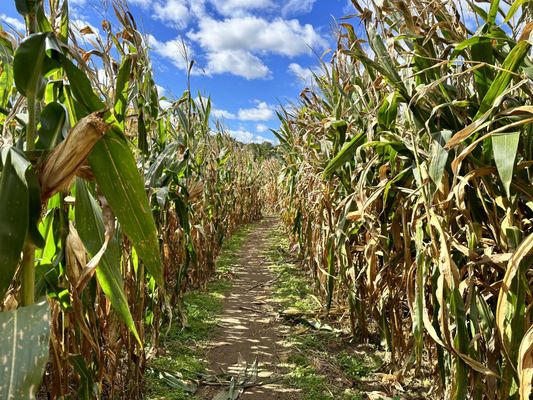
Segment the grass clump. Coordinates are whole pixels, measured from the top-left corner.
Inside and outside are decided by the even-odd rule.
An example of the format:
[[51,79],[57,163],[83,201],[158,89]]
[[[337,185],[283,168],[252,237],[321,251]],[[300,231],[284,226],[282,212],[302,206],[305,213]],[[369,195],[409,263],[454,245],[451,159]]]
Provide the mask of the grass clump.
[[267,260],[269,267],[279,279],[274,282],[273,289],[273,300],[282,307],[294,307],[304,312],[313,311],[319,306],[314,297],[308,280],[302,270],[295,265],[290,259],[289,255],[286,250],[289,246],[289,242],[286,234],[283,230],[281,226],[277,226],[271,233],[268,239],[269,246],[269,250],[266,254]]
[[217,317],[222,308],[224,295],[231,287],[230,282],[219,281],[209,284],[205,292],[196,291],[185,294],[184,305],[187,315],[187,326],[183,327],[178,322],[174,322],[162,340],[162,346],[166,353],[150,361],[149,365],[151,372],[146,375],[147,399],[152,400],[166,399],[170,400],[197,399],[182,388],[171,387],[158,376],[159,371],[164,371],[177,376],[181,376],[186,379],[194,379],[200,373],[204,372],[207,366],[205,358],[205,352],[200,343],[208,339],[217,322]]
[[346,352],[342,352],[336,357],[340,368],[346,376],[353,380],[357,380],[361,378],[365,377],[369,375],[376,370],[379,366],[379,361],[370,355],[356,355],[350,354]]
[[327,383],[326,377],[317,373],[317,372],[313,366],[309,364],[307,359],[303,357],[295,367],[286,379],[286,383],[295,388],[301,389],[305,400],[319,400],[333,398],[333,394],[329,390]]

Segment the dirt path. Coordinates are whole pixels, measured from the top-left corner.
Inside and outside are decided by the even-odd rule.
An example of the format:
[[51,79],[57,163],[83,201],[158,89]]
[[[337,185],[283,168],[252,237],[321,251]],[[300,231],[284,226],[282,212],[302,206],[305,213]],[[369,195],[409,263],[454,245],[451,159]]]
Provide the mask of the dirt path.
[[[282,341],[288,329],[278,318],[271,296],[270,282],[275,278],[267,267],[265,254],[269,249],[269,234],[276,224],[275,218],[265,218],[255,226],[240,249],[237,258],[239,264],[236,269],[236,276],[233,283],[233,288],[226,298],[218,327],[208,345],[208,359],[211,373],[217,375],[228,373],[235,376],[239,373],[238,360],[239,354],[250,366],[256,358],[258,362],[258,381],[276,381],[265,385],[249,387],[238,399],[271,400],[277,399],[294,400],[301,398],[298,391],[284,386],[281,379],[275,379],[282,376],[288,371],[281,365],[287,360],[288,350],[282,346]],[[222,388],[218,387],[202,387],[198,394],[201,399],[211,400]]]

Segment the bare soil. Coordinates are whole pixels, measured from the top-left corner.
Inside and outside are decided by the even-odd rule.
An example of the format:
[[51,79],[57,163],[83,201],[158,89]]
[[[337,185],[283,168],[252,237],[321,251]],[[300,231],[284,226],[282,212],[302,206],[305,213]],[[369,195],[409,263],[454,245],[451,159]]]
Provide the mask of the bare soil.
[[[275,218],[264,218],[247,237],[246,241],[239,250],[233,288],[226,298],[220,318],[220,323],[207,345],[210,374],[219,376],[228,375],[237,376],[239,372],[238,359],[245,360],[250,367],[256,359],[258,363],[258,381],[266,384],[248,387],[238,399],[271,400],[277,399],[294,400],[302,398],[298,390],[285,387],[281,378],[288,372],[286,363],[290,350],[283,346],[283,340],[290,330],[277,315],[275,303],[271,299],[271,283],[276,279],[266,265],[265,253],[268,249],[268,239],[270,230],[277,224]],[[211,400],[222,388],[218,386],[203,386],[197,394],[198,398]]]

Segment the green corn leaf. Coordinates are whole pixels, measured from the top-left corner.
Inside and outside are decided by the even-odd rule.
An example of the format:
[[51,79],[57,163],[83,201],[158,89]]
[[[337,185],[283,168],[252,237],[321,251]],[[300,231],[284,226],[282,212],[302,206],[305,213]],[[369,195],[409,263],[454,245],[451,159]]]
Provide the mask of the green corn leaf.
[[491,44],[491,38],[486,35],[482,36],[474,36],[467,39],[463,41],[456,45],[452,54],[450,57],[450,60],[454,60],[463,50],[467,49],[479,44]]
[[145,155],[149,155],[148,136],[148,131],[144,117],[144,113],[142,109],[139,111],[139,115],[137,123],[138,127],[138,132],[137,146],[141,152]]
[[397,88],[401,95],[406,98],[408,97],[408,93],[403,81],[398,72],[398,68],[393,61],[383,42],[382,38],[371,24],[367,24],[367,28],[369,43],[376,55],[376,61],[373,63],[381,68],[377,69],[388,79],[393,86]]
[[429,175],[432,183],[431,187],[433,194],[437,189],[442,179],[448,158],[448,151],[443,147],[451,138],[454,132],[447,130],[441,132],[437,132],[432,135],[433,137],[429,170]]
[[35,13],[40,5],[42,4],[42,0],[15,0],[16,9],[21,15],[26,16],[30,14],[31,13]]
[[21,399],[30,400],[35,399],[36,392],[41,382],[45,367],[49,354],[50,319],[48,302],[44,300],[31,306],[18,309],[14,311],[0,313],[0,329],[2,333],[0,337],[0,391],[0,399]]
[[25,242],[29,220],[29,194],[25,174],[28,167],[29,163],[13,150],[8,147],[2,150],[1,156],[3,167],[0,183],[0,300],[2,300],[14,277],[20,257],[21,252]]
[[324,179],[327,179],[336,171],[352,158],[357,148],[363,144],[366,138],[365,132],[364,132],[357,135],[348,142],[343,147],[335,157],[329,162],[324,171],[323,176]]
[[501,68],[483,99],[477,114],[476,114],[475,119],[479,118],[486,112],[492,108],[498,96],[500,96],[505,90],[511,81],[514,74],[526,56],[531,46],[529,42],[524,40],[519,42],[511,51],[505,59]]
[[74,367],[80,378],[80,382],[78,390],[78,400],[90,400],[95,397],[94,388],[94,384],[93,375],[91,372],[89,367],[82,356],[78,354],[69,356],[69,363]]
[[37,247],[42,249],[45,245],[45,241],[38,229],[38,225],[41,218],[41,213],[42,209],[41,202],[41,194],[39,181],[32,166],[28,166],[25,174],[27,187],[28,187],[28,239]]
[[203,125],[205,126],[209,126],[209,117],[210,119],[212,105],[211,104],[211,99],[209,98],[208,97],[207,102],[204,112],[204,116]]
[[355,47],[350,51],[342,51],[346,54],[354,57],[363,63],[369,74],[375,74],[374,70],[377,71],[387,78],[392,85],[396,87],[401,95],[405,98],[409,98],[407,90],[402,80],[398,76],[397,72],[390,70],[381,64],[375,61],[368,57],[364,51],[361,48]]
[[471,46],[471,55],[473,60],[484,64],[484,66],[479,68],[474,71],[474,75],[477,92],[477,96],[481,101],[487,93],[492,83],[494,76],[493,70],[486,65],[494,65],[493,45],[489,42],[482,42]]
[[76,115],[77,119],[80,119],[92,112],[104,110],[105,105],[101,100],[94,92],[92,88],[91,83],[86,74],[83,73],[81,69],[74,65],[70,60],[65,57],[62,57],[61,62],[69,81],[73,96],[76,101],[76,105],[82,107],[83,111],[80,115]]
[[397,116],[398,106],[398,93],[392,93],[385,97],[380,108],[378,112],[378,121],[381,126],[386,129],[390,129],[393,125],[395,121]]
[[[106,136],[95,145],[89,158],[89,162],[99,187],[111,206],[126,235],[131,240],[148,271],[154,278],[159,285],[163,286],[162,266],[156,227],[151,213],[147,195],[144,189],[144,183],[137,169],[135,159],[123,134],[116,124],[116,120],[111,115],[110,120],[115,123]],[[62,63],[71,85],[73,95],[78,104],[83,107],[82,115],[76,115],[80,118],[92,112],[104,109],[106,105],[94,94],[90,82],[85,74],[69,60],[64,57]]]
[[488,15],[486,11],[482,8],[478,6],[471,0],[466,0],[471,10],[476,14],[480,16],[483,20],[488,21]]
[[136,163],[127,141],[116,128],[112,128],[106,136],[97,143],[89,157],[89,161],[98,184],[102,192],[108,201],[125,233],[132,242],[150,274],[151,274],[159,285],[163,286],[162,266],[156,226],[152,216],[147,196],[144,189],[144,183],[137,169]]
[[12,54],[9,48],[0,41],[0,107],[4,108],[8,106],[11,94],[13,91],[13,81]]
[[161,187],[164,183],[163,177],[165,169],[169,167],[168,166],[170,160],[174,159],[178,150],[179,146],[177,143],[171,143],[165,147],[150,166],[146,174],[145,178],[147,187]]
[[150,99],[147,111],[148,115],[155,119],[158,117],[159,113],[159,101],[157,89],[155,82],[151,78],[150,81],[150,95],[149,97]]
[[42,3],[37,9],[36,13],[37,27],[39,32],[52,32],[52,27],[45,13],[45,11],[42,5]]
[[32,34],[23,40],[15,52],[14,59],[14,78],[17,90],[25,97],[35,97],[40,100],[43,97],[46,84],[45,75],[59,67],[58,58],[60,51],[55,38],[51,32]]
[[494,135],[492,137],[492,145],[495,163],[506,194],[509,199],[510,195],[510,187],[513,176],[513,172],[520,136],[520,132],[509,133]]
[[[468,355],[468,347],[470,342],[466,322],[466,317],[464,303],[458,288],[453,288],[450,298],[450,305],[451,313],[454,315],[456,324],[456,335],[454,339],[454,347],[462,354]],[[455,373],[452,392],[452,396],[453,400],[466,400],[468,393],[468,369],[466,363],[457,356],[455,359]]]
[[491,0],[491,4],[487,18],[487,22],[491,25],[495,25],[496,19],[498,13],[500,0]]
[[123,62],[119,70],[116,83],[115,92],[115,117],[123,129],[124,125],[124,121],[128,102],[129,91],[130,85],[129,86],[132,65],[132,61],[130,57],[126,57]]
[[59,206],[60,193],[58,193],[49,200],[46,207],[47,213],[40,221],[39,228],[40,233],[45,239],[45,247],[36,250],[35,255],[38,264],[42,262],[51,262],[56,254],[56,244],[54,238],[54,228],[53,224],[54,222],[55,212]]
[[187,115],[181,108],[176,108],[175,110],[178,116],[179,121],[182,128],[185,133],[189,134],[191,131],[190,129],[191,125]]
[[187,234],[190,234],[189,211],[187,207],[180,196],[177,196],[174,200],[175,208],[179,218],[179,221],[180,225],[184,230]]
[[[121,258],[120,249],[117,239],[114,237],[110,242],[96,269],[96,276],[105,294],[109,299],[114,309],[121,317],[128,328],[139,342],[141,342],[129,308],[127,298],[124,291],[124,285],[120,269],[120,262]],[[105,228],[101,209],[96,201],[89,192],[84,182],[78,178],[76,186],[76,207],[75,212],[76,228],[84,244],[92,255],[96,254],[101,248],[104,242]]]
[[495,320],[493,312],[485,299],[480,294],[476,293],[476,297],[475,299],[479,313],[479,317],[478,322],[479,328],[486,342],[490,342],[489,341],[493,335],[493,328],[495,325]]
[[38,129],[38,139],[36,143],[36,149],[51,150],[67,135],[67,127],[66,122],[67,114],[65,108],[62,104],[55,102],[51,102],[44,107],[40,114],[39,121],[40,119],[40,125]]
[[271,129],[270,128],[270,132],[279,140],[280,144],[287,145],[288,145],[288,143],[284,136],[282,136],[282,131],[278,131]]
[[61,12],[61,16],[59,34],[59,38],[63,43],[67,45],[68,44],[69,28],[69,9],[68,0],[64,0],[62,5]]
[[504,21],[506,23],[510,21],[516,13],[518,11],[519,7],[526,3],[533,1],[533,0],[514,0],[510,8]]

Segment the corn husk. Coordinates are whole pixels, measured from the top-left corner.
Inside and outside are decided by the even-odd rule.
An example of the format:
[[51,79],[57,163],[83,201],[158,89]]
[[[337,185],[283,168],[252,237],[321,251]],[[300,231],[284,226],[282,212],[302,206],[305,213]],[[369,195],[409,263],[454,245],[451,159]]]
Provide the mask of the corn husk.
[[56,193],[67,189],[78,172],[84,164],[94,146],[103,136],[109,127],[104,121],[102,112],[97,112],[89,115],[80,120],[71,130],[65,141],[59,144],[51,153],[42,165],[39,176],[41,187],[41,195],[43,202]]

